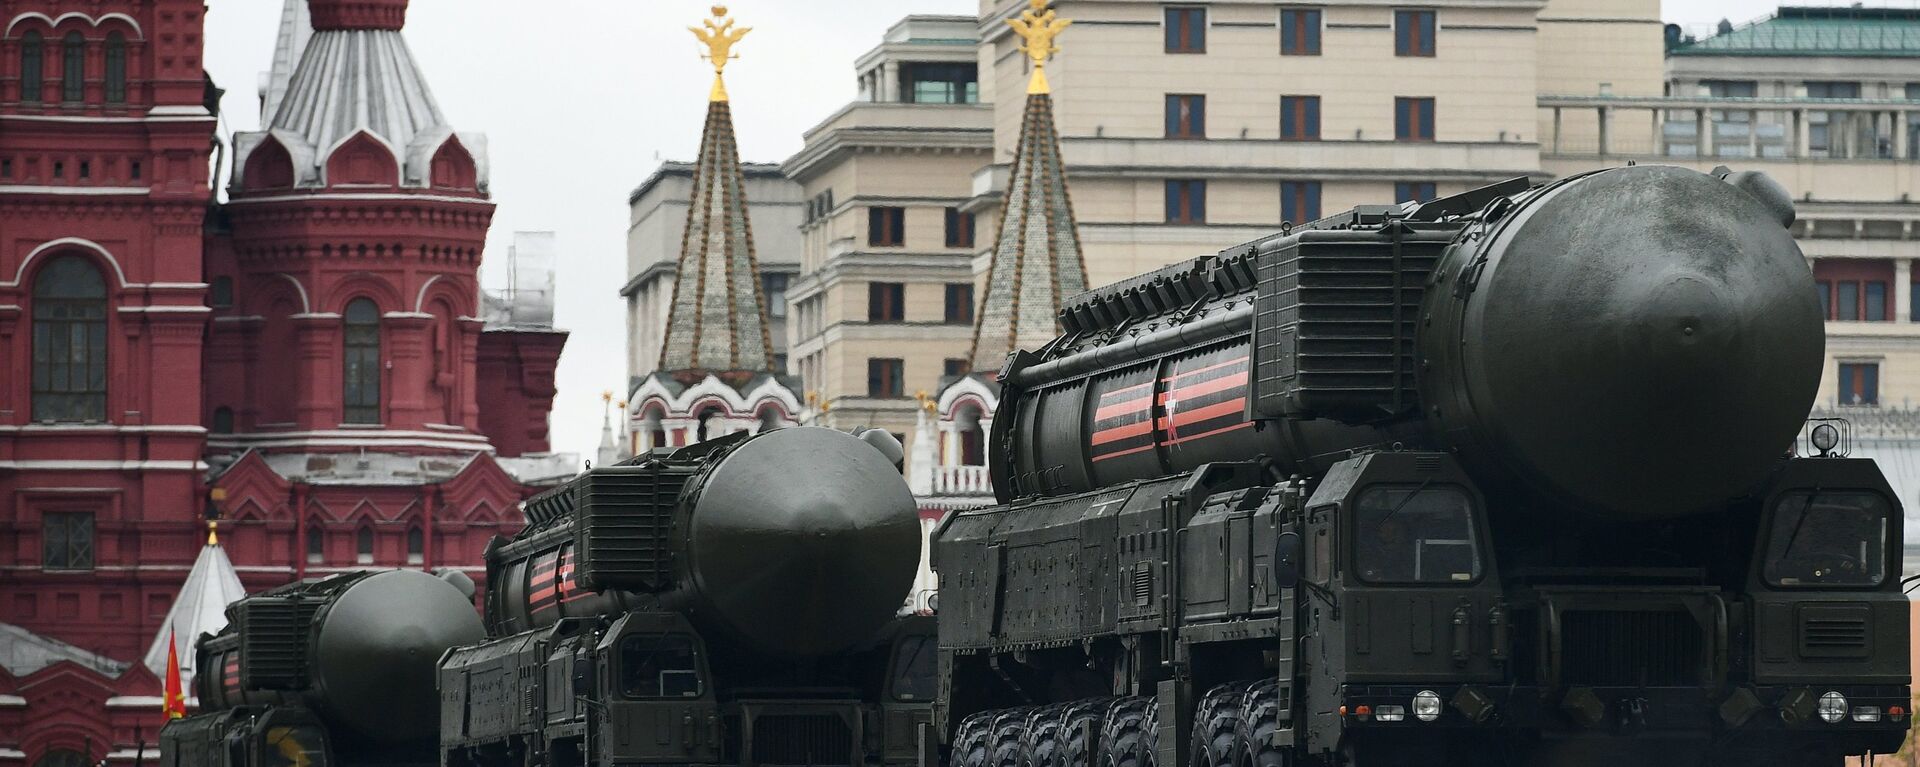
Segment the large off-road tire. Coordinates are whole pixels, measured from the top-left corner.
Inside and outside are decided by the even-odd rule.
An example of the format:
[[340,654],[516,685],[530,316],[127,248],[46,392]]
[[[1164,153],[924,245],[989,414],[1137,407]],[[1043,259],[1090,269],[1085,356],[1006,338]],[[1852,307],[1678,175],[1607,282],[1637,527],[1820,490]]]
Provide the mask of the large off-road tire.
[[987,763],[989,767],[1022,767],[1025,751],[1025,739],[1029,718],[1036,710],[1032,707],[1022,707],[1000,710],[992,723],[989,738],[989,754]]
[[1050,767],[1095,767],[1097,755],[1096,748],[1099,741],[1099,735],[1108,711],[1115,703],[1116,699],[1108,697],[1082,700],[1068,704],[1061,717],[1061,745],[1057,758]]
[[990,750],[989,737],[993,720],[998,712],[991,710],[975,713],[963,719],[957,730],[955,740],[949,756],[950,767],[989,767],[988,761]]
[[1196,708],[1190,744],[1188,767],[1239,767],[1237,743],[1235,733],[1242,714],[1243,702],[1252,682],[1234,682],[1217,686],[1205,694]]
[[1277,681],[1265,680],[1254,684],[1244,695],[1241,714],[1234,732],[1235,754],[1234,767],[1290,767],[1294,764],[1292,748],[1272,745],[1273,735],[1278,730],[1279,715],[1282,708],[1291,702],[1279,699]]
[[1060,756],[1062,715],[1068,704],[1052,704],[1035,709],[1029,716],[1026,727],[1025,740],[1022,749],[1022,759],[1020,767],[1052,767]]
[[1101,735],[1099,767],[1157,767],[1156,755],[1158,714],[1157,699],[1150,697],[1131,697],[1122,699],[1108,711]]

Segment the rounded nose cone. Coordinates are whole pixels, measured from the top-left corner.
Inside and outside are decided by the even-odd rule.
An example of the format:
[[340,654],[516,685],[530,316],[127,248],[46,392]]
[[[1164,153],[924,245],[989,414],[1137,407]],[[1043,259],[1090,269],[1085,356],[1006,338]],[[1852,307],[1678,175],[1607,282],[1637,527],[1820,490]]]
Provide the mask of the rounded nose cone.
[[1824,349],[1822,317],[1804,257],[1775,212],[1742,190],[1690,169],[1645,166],[1611,171],[1568,186],[1533,206],[1511,229],[1506,248],[1491,259],[1468,314],[1465,357],[1480,411],[1522,480],[1591,510],[1619,517],[1651,518],[1696,512],[1748,490],[1790,444],[1816,395]]
[[900,473],[878,449],[856,437],[831,429],[804,427],[773,431],[749,441],[724,459],[703,486],[691,519],[691,573],[701,600],[694,617],[717,624],[761,653],[786,657],[806,657],[837,651],[871,636],[902,605],[910,589],[920,553],[917,506]]
[[430,741],[439,723],[439,701],[435,689],[436,662],[447,648],[483,641],[485,631],[471,601],[453,584],[424,572],[399,570],[374,574],[350,586],[328,609],[317,637],[315,679],[322,705],[335,720],[352,729],[358,737],[374,743],[401,744]]

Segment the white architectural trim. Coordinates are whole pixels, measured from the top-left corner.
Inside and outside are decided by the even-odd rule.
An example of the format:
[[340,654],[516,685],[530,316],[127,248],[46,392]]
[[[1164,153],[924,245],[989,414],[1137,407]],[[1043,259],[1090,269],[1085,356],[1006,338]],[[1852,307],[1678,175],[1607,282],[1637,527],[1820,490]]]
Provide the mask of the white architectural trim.
[[85,460],[0,460],[0,469],[48,471],[203,471],[210,467],[205,463],[198,461],[178,461],[156,460],[133,461]]
[[990,419],[999,406],[997,394],[978,379],[972,376],[963,376],[942,390],[937,402],[937,409],[943,419],[952,419],[953,410],[959,399],[969,395],[976,396],[986,404],[986,412],[982,414],[984,419]]
[[28,424],[24,425],[0,425],[0,434],[9,433],[104,433],[158,433],[203,434],[207,432],[205,427],[190,425],[125,425],[103,424]]
[[[111,266],[122,288],[135,287],[128,283],[124,271],[116,258],[103,246],[96,242],[78,237],[64,237],[43,243],[28,253],[17,269],[12,282],[0,282],[0,287],[16,287],[21,285],[26,271],[36,257],[47,251],[58,248],[71,246],[91,251],[106,259]],[[5,191],[7,187],[0,187],[0,191]]]
[[796,418],[801,408],[797,397],[774,377],[768,376],[756,387],[744,393],[739,392],[710,375],[698,383],[684,390],[677,398],[656,378],[649,377],[631,396],[629,420],[636,424],[644,422],[643,413],[647,406],[658,404],[670,415],[688,415],[699,401],[711,398],[721,400],[731,417],[750,417],[765,405],[771,403],[782,406],[788,419]]
[[434,274],[421,285],[416,297],[416,303],[413,311],[420,314],[423,311],[424,299],[430,287],[442,278],[444,274]]
[[116,311],[128,313],[170,313],[193,314],[211,314],[212,308],[203,306],[148,305],[142,306],[126,306],[116,307]]
[[149,195],[152,190],[148,187],[90,186],[17,185],[0,185],[0,194],[39,194],[94,197],[103,196],[129,195],[144,196]]
[[115,696],[107,699],[104,705],[110,708],[117,707],[159,707],[165,702],[161,696]]
[[311,314],[311,305],[310,298],[308,293],[298,278],[291,274],[282,272],[276,274],[293,284],[301,300],[301,310],[300,314],[294,316],[301,316]]
[[335,193],[314,191],[310,193],[278,195],[271,197],[253,197],[229,200],[226,205],[232,206],[291,201],[339,200],[362,201],[421,201],[459,203],[470,203],[492,207],[492,201],[483,197],[462,197],[446,195],[385,193]]
[[[26,701],[24,697],[13,695],[0,695],[0,707],[22,707],[26,705]],[[4,757],[6,754],[0,751],[0,757]]]
[[96,18],[80,12],[68,12],[55,18],[39,12],[26,12],[14,17],[7,26],[5,36],[11,38],[17,25],[26,19],[37,18],[47,23],[48,27],[54,27],[72,18],[78,18],[88,22],[90,26],[97,28],[104,22],[110,19],[122,20],[135,31],[135,40],[144,40],[144,32],[136,20],[123,13],[108,13]]

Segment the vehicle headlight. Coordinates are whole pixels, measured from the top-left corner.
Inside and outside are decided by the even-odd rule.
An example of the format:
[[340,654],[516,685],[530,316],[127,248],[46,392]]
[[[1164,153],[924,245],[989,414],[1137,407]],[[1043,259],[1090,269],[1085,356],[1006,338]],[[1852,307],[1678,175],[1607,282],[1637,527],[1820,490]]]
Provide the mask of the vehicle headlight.
[[1847,717],[1849,712],[1847,699],[1840,693],[1836,691],[1829,691],[1821,696],[1817,705],[1817,714],[1824,721],[1828,723],[1838,723]]
[[1879,706],[1857,706],[1852,709],[1852,719],[1857,722],[1879,722],[1882,717],[1882,712]]
[[1375,720],[1382,722],[1400,722],[1405,720],[1406,712],[1404,707],[1397,705],[1380,705],[1373,709]]
[[1414,696],[1412,706],[1414,716],[1422,722],[1431,722],[1437,720],[1442,710],[1442,702],[1440,697],[1436,692],[1429,690],[1422,690]]

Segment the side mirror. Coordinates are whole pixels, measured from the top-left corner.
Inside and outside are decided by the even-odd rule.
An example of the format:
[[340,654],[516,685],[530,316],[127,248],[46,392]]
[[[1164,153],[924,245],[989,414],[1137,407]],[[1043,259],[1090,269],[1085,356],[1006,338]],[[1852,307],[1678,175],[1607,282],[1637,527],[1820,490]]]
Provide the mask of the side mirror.
[[1276,539],[1273,567],[1274,578],[1278,587],[1286,589],[1294,588],[1300,583],[1303,546],[1301,537],[1297,532],[1286,531],[1280,533]]

